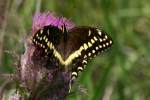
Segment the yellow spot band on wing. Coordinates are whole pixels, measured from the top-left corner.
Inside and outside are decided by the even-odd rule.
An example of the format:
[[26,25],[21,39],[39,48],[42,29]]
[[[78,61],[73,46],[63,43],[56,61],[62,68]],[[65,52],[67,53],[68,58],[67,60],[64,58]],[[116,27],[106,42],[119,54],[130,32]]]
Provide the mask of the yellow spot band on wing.
[[74,52],[65,60],[63,60],[63,59],[59,52],[54,48],[53,47],[54,51],[54,56],[59,60],[61,64],[67,66],[72,63],[72,60],[77,57],[81,54],[82,50],[84,50],[83,46],[81,46],[78,50]]

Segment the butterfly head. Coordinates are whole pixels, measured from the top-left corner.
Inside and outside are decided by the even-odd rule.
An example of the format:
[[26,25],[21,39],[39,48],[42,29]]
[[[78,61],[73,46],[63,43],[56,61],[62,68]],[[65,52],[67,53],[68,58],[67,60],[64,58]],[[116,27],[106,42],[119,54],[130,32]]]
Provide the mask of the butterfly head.
[[65,24],[62,25],[62,29],[63,37],[64,41],[68,41],[67,40],[68,31]]
[[62,33],[67,33],[68,31],[65,24],[64,23],[61,27]]

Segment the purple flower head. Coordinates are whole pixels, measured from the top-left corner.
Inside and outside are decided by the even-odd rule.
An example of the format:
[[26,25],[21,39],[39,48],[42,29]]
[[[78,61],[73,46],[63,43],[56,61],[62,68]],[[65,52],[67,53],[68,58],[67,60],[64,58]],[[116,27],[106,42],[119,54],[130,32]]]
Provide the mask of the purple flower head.
[[62,25],[65,24],[67,29],[70,29],[74,27],[74,24],[69,20],[63,17],[58,17],[53,13],[48,12],[44,13],[37,13],[33,16],[32,29],[33,34],[34,33],[40,29],[41,28],[45,26],[50,25],[56,26],[61,29]]

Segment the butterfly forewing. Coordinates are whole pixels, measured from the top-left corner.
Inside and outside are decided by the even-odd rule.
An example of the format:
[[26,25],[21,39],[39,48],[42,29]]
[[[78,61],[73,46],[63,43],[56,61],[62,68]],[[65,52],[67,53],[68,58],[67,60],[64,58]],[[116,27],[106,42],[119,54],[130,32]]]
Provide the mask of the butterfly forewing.
[[[67,45],[67,48],[71,50],[71,53],[76,53],[73,55],[75,55],[74,59],[71,60],[76,60],[77,58],[77,61],[75,61],[75,65],[72,69],[72,78],[73,76],[77,77],[78,73],[77,75],[78,72],[83,70],[85,68],[85,64],[86,66],[88,60],[94,57],[110,47],[112,44],[112,39],[102,30],[96,28],[90,27],[76,27],[70,30],[69,31],[69,36],[68,40],[70,44],[71,45]],[[79,52],[76,52],[77,51]]]
[[54,26],[48,25],[50,26],[45,26],[39,30],[35,33],[32,40],[35,45],[39,46],[44,49],[46,54],[48,54],[52,51],[54,50],[54,46],[56,46],[60,44],[60,42],[62,35],[62,31],[58,28]]

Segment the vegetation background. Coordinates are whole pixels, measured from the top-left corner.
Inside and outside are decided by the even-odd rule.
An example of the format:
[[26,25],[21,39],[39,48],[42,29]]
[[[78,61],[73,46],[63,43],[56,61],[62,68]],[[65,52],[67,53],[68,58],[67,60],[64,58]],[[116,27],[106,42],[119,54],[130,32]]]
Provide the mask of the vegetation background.
[[[16,53],[17,55],[21,55],[24,51],[24,38],[29,35],[31,35],[32,17],[36,12],[54,11],[57,15],[66,17],[70,19],[78,26],[82,25],[99,27],[103,28],[106,32],[112,36],[114,43],[113,47],[108,51],[97,57],[89,62],[86,70],[82,73],[78,79],[78,85],[74,87],[75,93],[67,98],[70,100],[150,100],[150,36],[150,0],[0,0],[0,73],[12,73],[16,71],[13,67],[14,61],[12,54],[6,53],[8,51]],[[2,83],[2,79],[0,77],[0,84]]]

